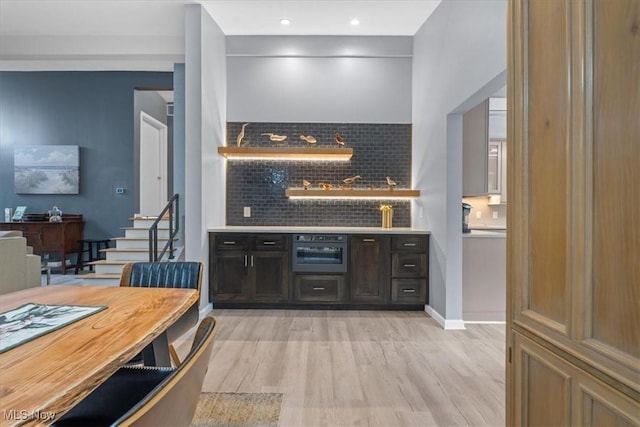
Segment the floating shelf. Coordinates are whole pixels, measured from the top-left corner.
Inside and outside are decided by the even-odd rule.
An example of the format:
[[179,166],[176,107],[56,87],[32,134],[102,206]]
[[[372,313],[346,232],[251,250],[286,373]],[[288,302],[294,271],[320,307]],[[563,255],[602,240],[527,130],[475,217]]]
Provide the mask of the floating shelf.
[[348,161],[353,155],[353,148],[332,148],[310,147],[234,147],[222,146],[218,148],[218,153],[228,159],[237,159],[252,160],[256,159],[279,160],[300,160],[323,161]]
[[382,189],[378,190],[358,189],[350,190],[334,190],[312,189],[288,189],[284,192],[288,198],[301,198],[320,199],[331,198],[348,199],[352,198],[369,199],[380,199],[384,200],[391,199],[405,199],[419,197],[421,191],[407,189],[385,190]]

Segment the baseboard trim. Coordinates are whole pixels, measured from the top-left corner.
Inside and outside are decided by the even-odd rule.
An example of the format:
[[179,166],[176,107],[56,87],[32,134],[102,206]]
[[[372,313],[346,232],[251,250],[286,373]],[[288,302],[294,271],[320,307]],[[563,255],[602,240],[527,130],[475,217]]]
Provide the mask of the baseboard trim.
[[199,318],[202,319],[208,315],[209,313],[213,311],[213,307],[212,303],[209,303],[203,307],[202,306],[199,310]]
[[445,319],[436,311],[429,305],[425,305],[425,312],[437,322],[443,329],[448,330],[465,330],[464,321],[460,319]]
[[502,325],[506,324],[506,321],[464,321],[464,324],[504,324]]

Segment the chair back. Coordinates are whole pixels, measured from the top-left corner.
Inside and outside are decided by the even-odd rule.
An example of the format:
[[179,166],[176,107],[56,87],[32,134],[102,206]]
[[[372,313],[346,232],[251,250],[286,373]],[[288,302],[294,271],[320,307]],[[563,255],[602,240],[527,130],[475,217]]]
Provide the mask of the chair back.
[[190,351],[184,361],[176,370],[157,386],[143,399],[116,421],[113,425],[122,426],[165,426],[170,427],[190,425],[194,416],[212,351],[213,340],[217,329],[217,320],[210,316],[203,319],[199,325]]
[[203,270],[201,262],[138,262],[134,263],[127,263],[123,268],[119,286],[146,287],[181,288],[195,289],[200,292],[201,288]]

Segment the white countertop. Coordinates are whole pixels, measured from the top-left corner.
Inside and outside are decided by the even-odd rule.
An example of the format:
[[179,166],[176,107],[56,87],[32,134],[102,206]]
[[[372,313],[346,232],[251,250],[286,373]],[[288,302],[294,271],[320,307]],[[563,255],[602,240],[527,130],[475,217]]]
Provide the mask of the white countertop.
[[479,230],[473,229],[468,233],[463,233],[463,238],[506,238],[507,233],[505,229],[499,230],[500,229],[494,230]]
[[351,234],[430,234],[430,230],[406,227],[396,227],[388,229],[379,227],[326,227],[292,226],[224,226],[222,227],[213,227],[208,229],[209,232],[266,233],[328,233]]

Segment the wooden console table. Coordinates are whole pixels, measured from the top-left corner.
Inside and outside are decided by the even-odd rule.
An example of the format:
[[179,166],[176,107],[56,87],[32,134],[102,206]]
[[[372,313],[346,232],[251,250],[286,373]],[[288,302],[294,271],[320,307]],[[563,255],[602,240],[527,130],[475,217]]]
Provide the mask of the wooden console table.
[[62,274],[66,274],[67,267],[66,262],[67,255],[80,252],[80,241],[83,237],[83,230],[84,222],[81,215],[77,214],[63,214],[63,222],[48,222],[47,214],[28,214],[25,222],[4,222],[0,223],[0,230],[4,231],[9,230],[17,230],[22,231],[23,235],[27,240],[27,244],[33,247],[33,253],[42,256],[47,253],[57,255],[61,263]]

